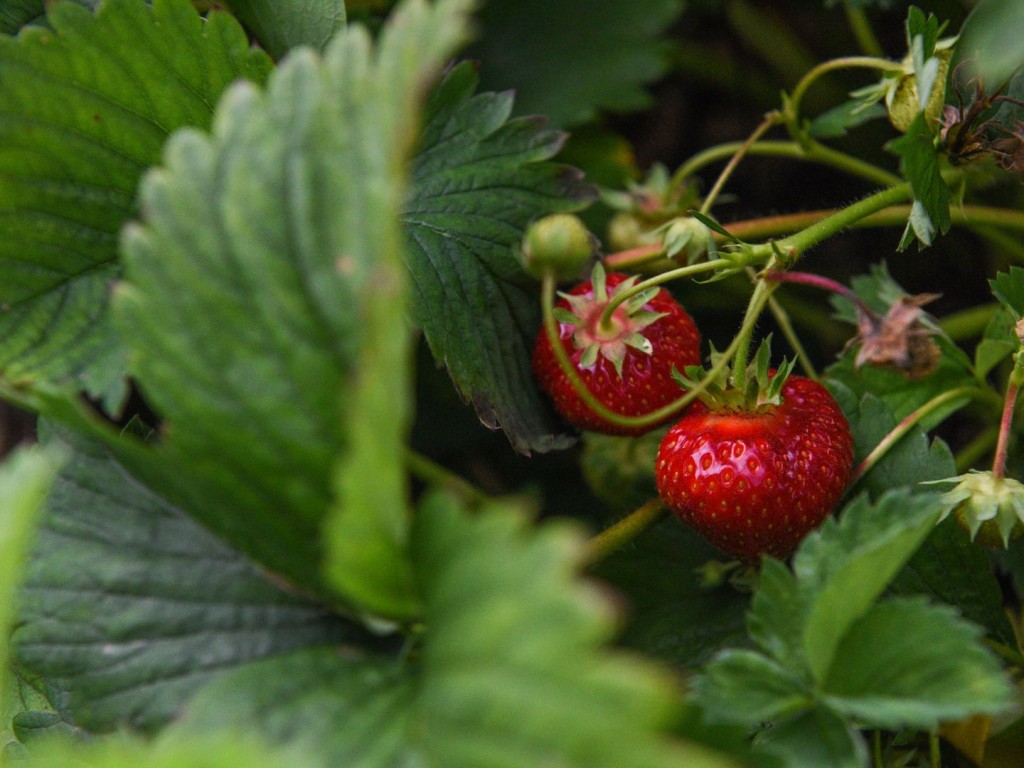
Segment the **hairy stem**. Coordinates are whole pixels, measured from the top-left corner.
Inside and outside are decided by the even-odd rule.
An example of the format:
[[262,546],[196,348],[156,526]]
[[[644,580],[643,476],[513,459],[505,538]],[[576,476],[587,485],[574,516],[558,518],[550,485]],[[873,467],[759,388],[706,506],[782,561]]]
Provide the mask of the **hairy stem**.
[[773,295],[769,300],[769,309],[787,341],[796,354],[805,375],[812,380],[818,380],[818,374],[805,348],[796,332],[790,319],[789,314],[778,300]]
[[472,503],[481,503],[490,499],[488,495],[463,478],[417,452],[409,450],[406,455],[406,465],[410,472],[419,479],[427,483],[445,487]]
[[871,27],[864,9],[854,6],[851,0],[844,0],[844,10],[851,30],[861,50],[867,55],[873,57],[881,57],[885,54]]
[[1015,363],[1007,385],[999,426],[999,432],[993,460],[992,474],[995,479],[1002,479],[1005,475],[1007,452],[1012,426],[1016,402],[1020,386],[1024,377],[1024,349],[1015,353]]
[[[901,181],[900,177],[860,159],[813,141],[801,143],[794,141],[760,141],[747,148],[746,154],[752,156],[782,157],[819,163],[884,186],[889,186]],[[743,146],[745,142],[729,142],[706,149],[692,157],[679,167],[673,175],[672,185],[677,186],[706,166],[733,157]]]
[[930,414],[951,401],[962,398],[973,399],[981,399],[988,396],[986,391],[972,386],[966,386],[946,391],[936,396],[907,416],[889,432],[861,462],[855,469],[848,487],[852,487],[861,479],[915,426]]
[[733,354],[732,373],[732,384],[742,390],[746,388],[747,376],[746,370],[749,359],[750,349],[754,328],[774,289],[774,285],[762,280],[758,280],[750,299],[742,326],[734,341],[735,350]]
[[768,130],[778,122],[778,113],[773,112],[766,115],[762,121],[746,140],[738,148],[720,174],[714,185],[702,203],[700,210],[701,214],[708,214],[717,198],[734,171],[748,151]]
[[622,291],[610,300],[602,315],[602,323],[609,322],[615,310],[628,300],[648,289],[671,281],[735,266],[737,262],[727,259],[716,259],[710,261],[673,269],[648,278],[626,290]]
[[902,72],[902,64],[874,56],[851,56],[838,58],[823,62],[807,72],[794,89],[788,100],[785,113],[788,123],[797,131],[801,130],[800,121],[800,105],[807,91],[821,76],[837,70],[855,68],[864,68],[884,72]]
[[589,540],[586,545],[582,559],[583,565],[589,567],[603,560],[611,553],[633,540],[664,516],[666,510],[659,499],[653,499]]

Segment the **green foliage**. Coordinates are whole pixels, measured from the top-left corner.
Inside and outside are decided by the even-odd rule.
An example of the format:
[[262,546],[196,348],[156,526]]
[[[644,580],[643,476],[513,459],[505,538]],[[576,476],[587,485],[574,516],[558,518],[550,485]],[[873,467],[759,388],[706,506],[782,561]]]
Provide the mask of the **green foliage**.
[[49,18],[53,29],[27,28],[17,39],[0,37],[0,146],[0,248],[0,368],[8,381],[61,380],[74,375],[80,387],[105,399],[112,410],[118,408],[124,393],[124,354],[106,310],[111,281],[118,275],[117,245],[119,228],[136,213],[135,189],[145,169],[158,160],[164,139],[179,126],[209,126],[213,105],[229,83],[241,76],[259,82],[266,77],[269,61],[249,46],[241,29],[230,16],[215,13],[205,24],[187,0],[158,0],[151,10],[139,0],[109,0],[95,15],[71,2],[56,3]]
[[1024,42],[1015,32],[1024,20],[1024,13],[1019,4],[1011,0],[982,0],[974,7],[962,28],[957,45],[956,59],[970,62],[969,66],[973,74],[994,87],[1002,83],[1018,72],[1024,57]]
[[1013,266],[1008,271],[999,273],[995,278],[989,281],[993,294],[1013,317],[1014,321],[1020,320],[1024,315],[1024,268]]
[[[950,19],[881,2],[797,4],[585,0],[281,0],[11,0],[0,7],[0,398],[38,414],[37,446],[15,450],[0,466],[0,762],[6,765],[169,766],[693,766],[697,768],[863,768],[897,768],[927,761],[920,750],[1020,753],[1013,705],[1020,695],[1024,546],[991,554],[943,513],[941,480],[982,470],[1019,480],[1021,417],[1015,407],[1017,328],[1024,311],[1019,178],[1024,169],[1024,47],[1008,38],[1018,4],[984,0],[972,12],[949,5]],[[664,286],[686,305],[712,350],[728,349],[740,368],[770,329],[831,389],[856,443],[851,482],[835,513],[805,538],[790,561],[721,562],[721,552],[659,507],[654,465],[664,430],[634,439],[568,432],[533,382],[530,354],[547,307],[522,263],[524,232],[550,214],[580,213],[579,242],[605,244],[605,268],[635,274],[640,293]],[[0,450],[26,430],[5,406],[0,412]],[[908,55],[891,61],[878,53],[903,31]],[[863,230],[905,225],[900,251],[891,236]],[[831,289],[836,324],[821,299],[803,289]],[[925,258],[901,252],[912,240],[931,246]],[[764,346],[753,364],[766,377],[772,362]],[[912,345],[923,363],[903,364]]]
[[86,745],[64,741],[56,741],[32,752],[26,765],[36,768],[62,768],[71,765],[87,768],[179,768],[186,765],[196,768],[236,768],[243,765],[252,768],[280,768],[294,764],[295,755],[282,753],[260,740],[226,733],[216,736],[197,739],[163,739],[152,745],[137,739],[122,737]]
[[43,0],[11,0],[0,7],[0,33],[11,35],[17,33],[20,28],[29,24],[42,22],[45,18],[45,9]]
[[[896,730],[905,727],[934,728],[940,721],[960,719],[972,713],[1005,711],[1013,697],[995,656],[976,642],[981,631],[947,607],[928,604],[921,598],[892,598],[878,602],[885,589],[931,531],[941,510],[934,493],[912,496],[904,491],[887,493],[874,503],[861,496],[846,507],[838,522],[830,520],[805,540],[794,557],[792,573],[778,562],[766,561],[748,621],[757,651],[726,651],[712,660],[700,682],[700,700],[712,718],[755,726],[769,720],[776,725],[766,734],[766,749],[782,750],[792,765],[803,765],[810,747],[836,752],[830,764],[857,765],[864,748],[854,729],[859,724]],[[790,730],[815,732],[815,737],[787,737]]]
[[265,0],[233,0],[231,7],[233,13],[254,35],[264,49],[277,60],[292,48],[304,45],[322,51],[332,36],[345,25],[346,13],[344,0]]
[[44,511],[35,552],[25,573],[19,625],[13,637],[15,657],[20,666],[68,694],[50,702],[66,720],[100,733],[124,726],[153,731],[174,717],[187,697],[205,682],[226,670],[262,657],[312,645],[366,640],[356,627],[275,586],[246,559],[198,526],[194,521],[131,479],[100,445],[63,431],[46,438],[47,450],[69,457],[57,476]]
[[[60,459],[59,452],[26,449],[8,458],[0,467],[0,550],[4,555],[0,562],[0,659],[7,659],[8,635],[17,615],[15,611],[18,590],[22,579],[24,566],[29,556],[36,518],[39,513]],[[10,690],[16,684],[7,675],[7,663],[0,665],[0,692],[3,696],[4,712],[8,709]]]
[[744,616],[749,604],[749,595],[737,591],[728,584],[705,583],[704,572],[722,554],[702,539],[695,531],[673,518],[668,518],[635,539],[630,546],[614,553],[596,568],[596,573],[612,585],[628,599],[630,618],[620,641],[627,646],[676,663],[690,669],[698,669],[721,647],[745,642]]
[[729,762],[656,734],[674,718],[674,680],[655,667],[599,648],[611,635],[616,621],[609,602],[572,576],[572,563],[579,553],[579,539],[559,524],[531,531],[521,510],[495,503],[470,516],[448,497],[432,494],[419,508],[411,546],[416,579],[422,586],[425,632],[405,661],[361,654],[340,656],[332,650],[302,652],[247,667],[212,684],[195,699],[181,728],[255,729],[279,743],[296,742],[318,755],[313,765],[387,766],[406,759],[425,766],[459,768],[534,765],[553,760],[564,766],[729,766]]
[[515,88],[518,114],[545,114],[555,126],[568,127],[591,121],[600,110],[633,111],[650,105],[650,98],[643,87],[664,72],[669,46],[659,39],[665,28],[678,16],[683,4],[677,0],[637,0],[625,5],[614,0],[563,0],[554,3],[543,0],[487,0],[479,13],[482,37],[468,53],[483,60],[482,74],[485,87],[500,90]]
[[851,100],[829,110],[816,117],[809,125],[807,129],[809,134],[817,139],[839,138],[846,135],[853,129],[875,119],[885,116],[886,112],[883,106],[877,103],[865,105],[858,100]]
[[593,196],[574,169],[548,161],[560,149],[564,136],[542,128],[535,119],[508,119],[512,108],[511,94],[475,93],[478,78],[472,65],[455,66],[433,94],[426,107],[421,150],[414,160],[411,194],[402,213],[408,241],[408,265],[412,275],[413,313],[439,363],[447,367],[457,389],[487,426],[502,428],[517,451],[547,451],[568,445],[541,397],[529,369],[529,357],[540,321],[537,283],[524,272],[517,252],[528,222],[547,213],[577,209]]
[[[409,334],[399,310],[404,292],[397,213],[404,194],[403,165],[413,138],[412,106],[426,79],[462,35],[458,3],[448,2],[435,11],[412,5],[407,23],[390,27],[372,58],[365,33],[358,28],[336,39],[322,62],[308,52],[291,55],[271,77],[266,95],[243,85],[232,90],[220,106],[212,137],[182,131],[167,145],[164,170],[148,175],[142,191],[147,221],[125,235],[126,280],[118,294],[118,318],[134,354],[132,368],[150,402],[174,430],[133,466],[206,524],[261,561],[307,588],[326,592],[320,567],[324,556],[349,552],[343,539],[357,534],[370,563],[344,559],[330,566],[331,585],[366,610],[404,617],[415,611],[403,547],[408,521],[399,474],[407,421]],[[333,504],[338,503],[324,553],[319,536],[326,512]],[[351,472],[334,486],[338,457]],[[383,369],[388,387],[379,393],[376,376]]]

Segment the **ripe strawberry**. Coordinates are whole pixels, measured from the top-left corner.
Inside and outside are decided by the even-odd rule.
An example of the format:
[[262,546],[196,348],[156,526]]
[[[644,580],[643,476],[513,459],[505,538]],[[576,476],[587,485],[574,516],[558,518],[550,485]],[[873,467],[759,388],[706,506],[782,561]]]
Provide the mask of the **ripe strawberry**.
[[[567,294],[562,294],[555,308],[562,345],[580,377],[597,401],[616,414],[627,416],[641,416],[657,410],[681,396],[681,390],[672,377],[672,367],[682,368],[698,364],[700,359],[700,335],[691,317],[668,292],[660,288],[651,288],[626,301],[615,310],[608,328],[601,327],[602,315],[610,300],[635,284],[636,278],[617,273],[606,274],[598,264],[591,280],[578,285]],[[534,373],[540,385],[552,398],[556,408],[568,422],[581,429],[619,435],[639,435],[659,425],[653,424],[642,428],[618,426],[601,417],[582,401],[559,364],[543,327],[537,337],[532,360]]]
[[781,392],[753,407],[735,404],[710,407],[699,400],[666,435],[660,446],[656,466],[656,480],[660,496],[668,508],[703,534],[712,544],[751,563],[765,553],[782,559],[792,553],[804,536],[828,515],[842,495],[850,477],[853,458],[853,442],[848,423],[834,399],[820,383],[793,375],[781,387]]

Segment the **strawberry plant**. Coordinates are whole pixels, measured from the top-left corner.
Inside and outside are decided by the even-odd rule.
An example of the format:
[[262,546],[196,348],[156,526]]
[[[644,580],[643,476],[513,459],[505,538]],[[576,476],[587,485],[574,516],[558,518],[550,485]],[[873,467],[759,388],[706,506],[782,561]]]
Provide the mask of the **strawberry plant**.
[[1017,767],[1024,752],[1024,486],[1019,399],[1024,367],[1024,11],[1016,0],[785,3],[574,0],[2,0],[0,11],[0,503],[0,765],[128,766],[313,766],[763,768]]

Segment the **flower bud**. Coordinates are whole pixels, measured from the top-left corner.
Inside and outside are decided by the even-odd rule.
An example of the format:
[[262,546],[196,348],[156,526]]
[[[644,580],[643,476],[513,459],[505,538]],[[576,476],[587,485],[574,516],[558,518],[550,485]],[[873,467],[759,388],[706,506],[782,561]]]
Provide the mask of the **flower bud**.
[[[892,81],[885,96],[885,102],[891,124],[899,131],[906,132],[920,111],[916,78],[909,55],[904,61],[904,73]],[[926,121],[931,126],[937,126],[942,116],[945,100],[946,80],[953,51],[952,47],[936,47],[934,54],[939,60],[939,68],[925,108]]]
[[579,276],[596,252],[596,240],[579,218],[571,214],[553,214],[534,222],[528,229],[522,245],[522,254],[525,271],[533,277],[541,280],[547,272],[553,272],[558,281],[573,279]]

